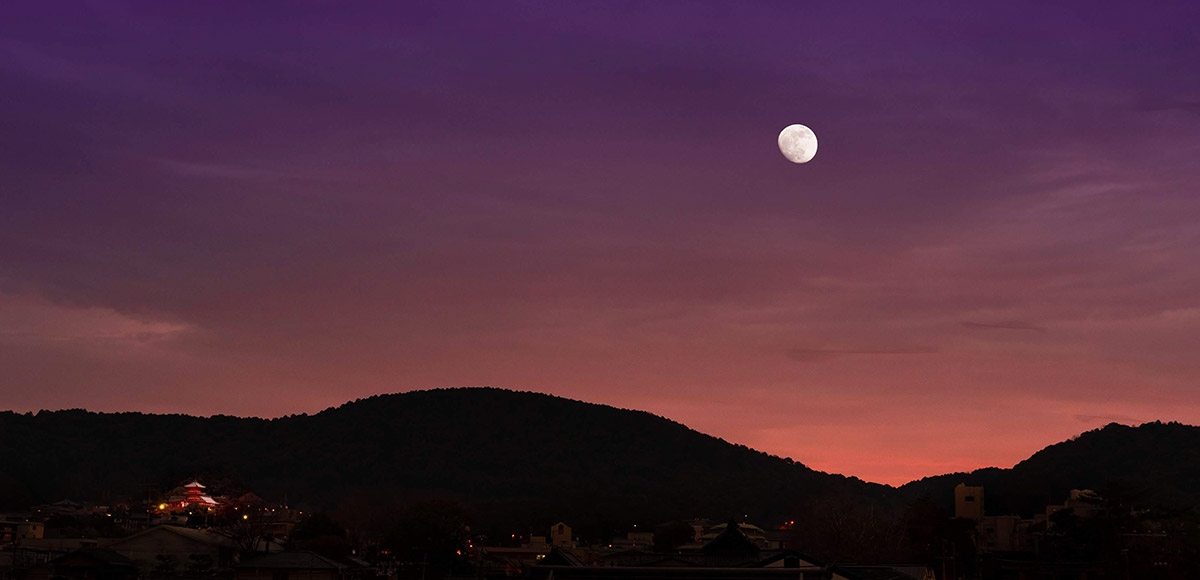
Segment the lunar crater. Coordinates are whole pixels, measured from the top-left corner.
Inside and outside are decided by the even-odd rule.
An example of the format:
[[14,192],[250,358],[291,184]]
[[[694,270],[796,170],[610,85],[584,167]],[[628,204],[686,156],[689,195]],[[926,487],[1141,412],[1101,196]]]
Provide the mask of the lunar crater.
[[817,149],[817,139],[814,132],[806,126],[801,124],[792,124],[783,129],[778,138],[778,143],[781,153],[791,162],[800,164],[809,162],[815,156]]

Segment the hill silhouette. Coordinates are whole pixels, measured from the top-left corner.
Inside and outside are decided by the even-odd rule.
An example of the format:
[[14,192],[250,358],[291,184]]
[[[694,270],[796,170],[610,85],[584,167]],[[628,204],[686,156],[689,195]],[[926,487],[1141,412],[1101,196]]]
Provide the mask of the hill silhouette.
[[883,498],[890,488],[812,470],[803,465],[706,435],[659,416],[540,394],[487,388],[433,390],[369,397],[318,413],[271,419],[58,411],[32,414],[0,413],[0,491],[12,503],[56,500],[137,497],[148,485],[166,488],[192,476],[202,476],[211,487],[237,488],[319,509],[331,509],[351,498],[397,498],[448,497],[461,500],[483,519],[536,522],[566,518],[581,522],[663,521],[677,517],[745,515],[764,521],[781,521],[802,501],[819,494],[847,494],[862,498]]
[[812,511],[815,502],[841,506],[874,503],[897,508],[925,495],[947,510],[958,482],[985,486],[988,513],[1032,513],[1063,501],[1069,489],[1082,488],[1123,495],[1133,504],[1194,507],[1200,483],[1200,428],[1174,423],[1149,423],[1135,428],[1113,424],[1048,447],[1010,469],[990,468],[921,479],[897,489],[812,470],[797,462],[736,445],[651,414],[534,393],[485,388],[431,390],[369,397],[318,413],[270,419],[76,411],[0,412],[0,510],[66,498],[107,501],[145,498],[149,488],[162,491],[198,475],[217,493],[251,491],[266,498],[325,511],[353,502],[403,502],[426,498],[451,498],[468,505],[477,521],[535,525],[565,519],[584,525],[655,523],[681,517],[742,515],[769,525]]
[[1196,508],[1200,486],[1200,427],[1174,423],[1151,422],[1135,427],[1114,423],[1047,447],[1009,469],[988,468],[966,473],[946,474],[911,482],[899,488],[902,495],[909,498],[926,494],[940,504],[952,505],[954,486],[960,483],[985,486],[985,506],[989,514],[1030,514],[1044,510],[1045,506],[1061,504],[1071,489],[1092,489],[1112,499],[1143,507]]

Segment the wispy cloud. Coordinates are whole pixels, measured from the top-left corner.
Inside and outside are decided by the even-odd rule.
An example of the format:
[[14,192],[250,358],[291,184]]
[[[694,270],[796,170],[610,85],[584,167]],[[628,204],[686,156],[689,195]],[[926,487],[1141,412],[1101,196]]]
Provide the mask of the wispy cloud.
[[926,355],[939,353],[940,349],[933,346],[918,345],[914,346],[894,346],[851,348],[800,348],[788,350],[788,355],[791,359],[803,362],[826,359],[843,356],[884,356],[907,355]]
[[167,171],[181,175],[203,177],[211,177],[229,179],[250,179],[290,177],[292,175],[286,173],[244,165],[224,163],[212,163],[176,160],[170,159],[155,159],[158,166]]
[[1009,321],[993,322],[989,323],[972,321],[964,321],[959,324],[965,327],[971,328],[1032,331],[1044,333],[1048,330],[1044,327],[1025,322],[1017,321]]
[[0,294],[0,338],[7,341],[48,343],[55,342],[98,342],[147,343],[166,339],[187,330],[187,325],[163,321],[140,319],[105,308],[68,306],[56,304],[34,296]]
[[154,82],[148,75],[138,72],[131,67],[103,60],[97,56],[78,52],[59,54],[36,45],[9,39],[0,39],[0,70],[7,69],[29,77],[65,86],[74,87],[105,94],[113,93],[146,95],[159,93],[165,85]]
[[1175,111],[1179,110],[1197,113],[1200,113],[1200,101],[1178,100],[1162,100],[1164,101],[1145,102],[1138,106],[1137,110],[1149,112]]

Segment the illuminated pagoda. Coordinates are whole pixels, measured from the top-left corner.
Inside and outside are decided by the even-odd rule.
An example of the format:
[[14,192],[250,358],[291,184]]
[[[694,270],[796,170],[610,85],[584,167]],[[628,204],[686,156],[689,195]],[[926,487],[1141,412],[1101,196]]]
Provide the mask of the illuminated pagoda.
[[213,508],[219,505],[218,501],[209,495],[205,493],[205,486],[195,480],[183,486],[184,495],[173,495],[168,499],[166,503],[159,505],[159,511],[170,512],[180,509],[189,509],[195,507],[203,507],[211,510]]
[[188,505],[199,505],[207,507],[212,507],[217,505],[217,501],[213,498],[204,492],[205,486],[201,484],[195,479],[192,482],[184,486],[185,492],[184,502]]

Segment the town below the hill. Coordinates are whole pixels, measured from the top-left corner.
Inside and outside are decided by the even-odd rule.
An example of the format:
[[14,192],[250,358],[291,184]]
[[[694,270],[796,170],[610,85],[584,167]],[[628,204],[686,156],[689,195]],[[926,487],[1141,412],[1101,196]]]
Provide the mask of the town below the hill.
[[[1194,523],[1176,514],[1134,510],[1093,490],[1077,490],[1030,517],[989,513],[984,487],[962,484],[954,488],[953,514],[943,513],[927,498],[911,504],[899,530],[882,530],[853,505],[829,506],[806,521],[750,522],[739,515],[645,523],[583,536],[566,521],[547,522],[543,527],[513,527],[508,534],[472,529],[467,508],[455,500],[426,497],[380,517],[367,517],[372,505],[350,504],[333,512],[311,512],[243,490],[212,490],[195,479],[173,488],[148,489],[143,499],[106,504],[64,500],[0,516],[0,580],[148,580],[220,578],[230,580],[428,580],[446,578],[502,580],[805,580],[1075,579],[1120,578],[1146,580],[1195,578],[1198,560]],[[896,560],[844,557],[883,540],[902,542],[917,549],[887,554]],[[361,524],[388,520],[384,527]]]

